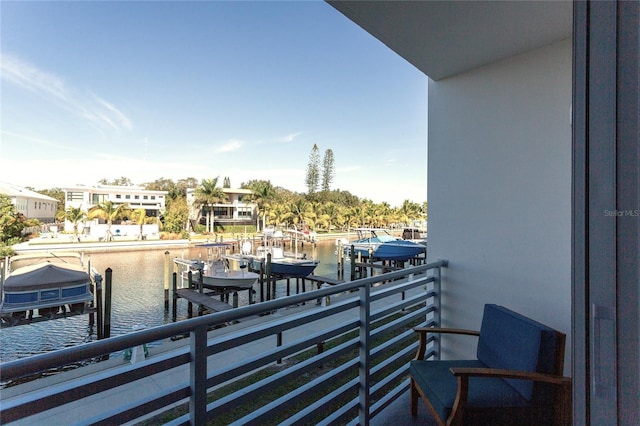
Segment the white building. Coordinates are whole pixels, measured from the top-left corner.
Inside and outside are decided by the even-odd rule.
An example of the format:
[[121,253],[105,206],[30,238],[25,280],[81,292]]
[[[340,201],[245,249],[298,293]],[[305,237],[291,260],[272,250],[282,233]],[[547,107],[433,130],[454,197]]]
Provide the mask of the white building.
[[[115,207],[125,204],[132,210],[145,209],[147,217],[159,217],[165,206],[167,191],[147,190],[140,187],[130,186],[99,185],[95,186],[78,186],[64,188],[65,196],[65,210],[71,207],[80,208],[86,212],[96,205],[109,201],[113,203]],[[96,238],[104,238],[108,227],[98,219],[80,224],[79,229],[81,233],[90,235]],[[115,236],[130,237],[140,234],[140,226],[135,224],[119,224],[114,226],[112,232]],[[159,230],[157,224],[144,225],[143,236],[153,238],[158,236]],[[73,229],[73,223],[65,221],[65,230],[70,233]]]
[[[445,327],[479,329],[483,303],[500,303],[568,334],[566,373],[573,377],[573,424],[640,424],[638,397],[640,390],[640,246],[639,239],[640,157],[640,106],[639,97],[640,2],[562,1],[411,1],[328,1],[331,5],[428,76],[428,183],[430,260],[447,259],[450,267],[443,272],[442,323]],[[474,356],[474,343],[443,337],[442,346],[444,357]]]
[[13,204],[18,212],[22,214],[28,219],[36,219],[44,223],[54,223],[57,211],[58,201],[54,198],[32,191],[28,189],[4,182],[0,182],[0,194],[4,194],[10,197]]
[[98,186],[80,186],[64,188],[65,196],[65,210],[70,207],[81,208],[87,211],[92,207],[100,203],[107,201],[111,201],[116,206],[124,204],[128,204],[132,210],[142,208],[146,210],[147,216],[156,217],[165,209],[165,199],[168,193],[167,191],[146,190],[140,187],[130,186],[96,185]]

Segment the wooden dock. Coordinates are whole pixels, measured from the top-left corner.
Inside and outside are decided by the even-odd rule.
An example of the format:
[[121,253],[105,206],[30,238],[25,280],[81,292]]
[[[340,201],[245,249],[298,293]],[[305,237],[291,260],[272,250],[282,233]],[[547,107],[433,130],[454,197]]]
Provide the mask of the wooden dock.
[[335,285],[345,283],[345,281],[340,279],[336,279],[328,277],[320,276],[312,274],[303,278],[303,280],[307,280],[318,283],[320,285],[325,283],[331,285]]
[[196,290],[183,288],[181,289],[177,289],[177,294],[178,296],[187,300],[190,302],[195,303],[203,307],[212,312],[220,312],[234,308],[229,304],[210,297],[214,294],[209,292],[205,293],[201,293]]

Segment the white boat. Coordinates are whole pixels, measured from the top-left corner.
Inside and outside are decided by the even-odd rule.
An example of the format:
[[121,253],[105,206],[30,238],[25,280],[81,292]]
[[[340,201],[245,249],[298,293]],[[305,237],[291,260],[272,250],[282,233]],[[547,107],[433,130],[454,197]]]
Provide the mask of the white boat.
[[259,274],[248,271],[245,263],[244,267],[240,266],[240,270],[230,270],[228,262],[221,261],[214,261],[206,263],[203,273],[203,283],[205,287],[227,288],[250,289],[258,281]]
[[1,290],[0,316],[3,322],[15,325],[21,319],[39,316],[51,319],[59,314],[74,313],[83,313],[94,298],[92,291],[93,284],[91,275],[84,266],[81,253],[36,253],[14,256],[9,259],[8,274],[2,283]]
[[231,269],[228,260],[224,258],[226,252],[230,245],[226,243],[208,243],[198,245],[198,247],[207,247],[207,259],[203,263],[203,283],[205,287],[228,288],[249,289],[256,283],[259,278],[259,274],[247,270],[247,262],[239,262],[239,270]]

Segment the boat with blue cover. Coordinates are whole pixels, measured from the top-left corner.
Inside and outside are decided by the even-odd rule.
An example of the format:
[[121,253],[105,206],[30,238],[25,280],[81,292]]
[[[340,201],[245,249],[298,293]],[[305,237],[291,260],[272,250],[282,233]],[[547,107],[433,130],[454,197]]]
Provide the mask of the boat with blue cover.
[[0,316],[3,322],[14,325],[21,319],[39,316],[53,319],[57,314],[76,313],[84,313],[89,304],[93,301],[94,296],[92,292],[93,284],[91,273],[84,267],[81,253],[33,253],[13,256],[9,260],[8,273],[2,283],[1,290]]
[[387,229],[369,228],[355,228],[358,238],[344,245],[345,255],[350,256],[352,247],[356,256],[368,257],[372,257],[379,260],[405,261],[415,257],[425,252],[426,246],[409,240],[405,240],[392,236]]

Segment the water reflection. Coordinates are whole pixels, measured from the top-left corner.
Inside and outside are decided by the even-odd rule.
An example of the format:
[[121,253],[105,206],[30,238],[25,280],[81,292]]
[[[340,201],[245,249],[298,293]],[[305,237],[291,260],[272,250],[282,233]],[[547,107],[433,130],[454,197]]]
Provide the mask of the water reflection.
[[[153,327],[171,322],[171,313],[164,312],[164,286],[165,250],[140,251],[109,253],[92,253],[90,257],[91,265],[102,274],[108,268],[112,268],[112,311],[111,332],[112,336],[128,333],[135,326]],[[53,350],[76,345],[97,339],[96,329],[89,329],[87,314],[78,316],[14,327],[0,329],[0,363]],[[315,257],[321,261],[314,274],[336,278],[336,259],[334,242],[317,243]],[[206,250],[202,248],[181,249],[170,250],[169,258],[179,257],[190,258],[206,257]],[[187,319],[187,301],[178,299],[177,320]],[[239,293],[239,305],[248,304],[247,291]],[[286,289],[283,281],[277,288],[277,297],[286,296]],[[310,259],[314,255],[311,244],[306,244],[303,250]],[[256,296],[255,300],[260,301],[259,284],[255,284]],[[295,280],[292,280],[291,291],[295,293]],[[171,273],[173,270],[173,262],[171,262]]]

